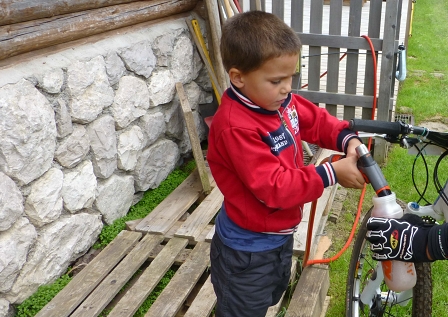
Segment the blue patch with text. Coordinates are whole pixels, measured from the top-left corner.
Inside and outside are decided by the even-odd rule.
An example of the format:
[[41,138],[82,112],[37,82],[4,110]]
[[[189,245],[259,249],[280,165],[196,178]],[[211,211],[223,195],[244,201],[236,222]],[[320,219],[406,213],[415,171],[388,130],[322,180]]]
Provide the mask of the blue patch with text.
[[262,140],[270,147],[271,151],[271,153],[275,155],[275,156],[279,156],[282,151],[290,146],[293,146],[293,141],[289,133],[282,127],[280,127],[280,128],[274,131],[268,132],[268,136],[262,136]]

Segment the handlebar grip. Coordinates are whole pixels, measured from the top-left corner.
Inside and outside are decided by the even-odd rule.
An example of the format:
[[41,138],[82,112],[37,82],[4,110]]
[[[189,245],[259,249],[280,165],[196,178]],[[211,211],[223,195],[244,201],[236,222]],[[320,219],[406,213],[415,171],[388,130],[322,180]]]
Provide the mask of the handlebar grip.
[[397,136],[404,132],[403,130],[404,126],[399,122],[392,122],[372,120],[352,119],[349,124],[349,129],[353,131],[358,131],[374,133],[385,134]]

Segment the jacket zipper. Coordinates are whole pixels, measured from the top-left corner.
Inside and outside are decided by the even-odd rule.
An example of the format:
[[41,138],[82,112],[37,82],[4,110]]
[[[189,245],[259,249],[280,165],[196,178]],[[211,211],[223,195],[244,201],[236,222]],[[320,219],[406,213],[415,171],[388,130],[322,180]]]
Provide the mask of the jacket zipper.
[[283,116],[280,112],[281,111],[277,110],[278,115],[281,121],[281,122],[293,141],[294,149],[294,161],[296,168],[299,168],[297,161],[298,146],[297,145],[295,138],[289,128]]

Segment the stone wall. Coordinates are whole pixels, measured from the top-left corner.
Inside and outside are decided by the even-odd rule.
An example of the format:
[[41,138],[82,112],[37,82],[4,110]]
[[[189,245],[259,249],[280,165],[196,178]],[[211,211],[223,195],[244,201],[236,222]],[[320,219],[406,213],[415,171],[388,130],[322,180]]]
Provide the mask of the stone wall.
[[89,250],[96,240],[104,224],[110,224],[116,219],[124,216],[145,190],[157,187],[191,150],[190,144],[175,87],[175,82],[182,82],[192,107],[201,140],[207,138],[198,105],[213,102],[212,89],[205,69],[195,48],[184,18],[134,28],[112,34],[99,40],[42,56],[0,69],[0,317],[11,313],[11,304],[18,304],[34,293],[40,285],[47,284],[64,274],[71,263]]

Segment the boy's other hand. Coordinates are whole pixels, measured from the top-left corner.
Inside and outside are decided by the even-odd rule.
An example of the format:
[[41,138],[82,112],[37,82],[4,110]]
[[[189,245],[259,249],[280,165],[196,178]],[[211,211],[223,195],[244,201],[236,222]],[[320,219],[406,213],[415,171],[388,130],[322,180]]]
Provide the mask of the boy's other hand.
[[333,163],[332,164],[334,170],[339,184],[344,187],[351,188],[362,189],[364,185],[365,181],[362,175],[357,166],[357,155],[348,157],[339,160]]
[[357,138],[352,138],[349,142],[347,147],[347,151],[346,156],[349,157],[357,157],[356,148],[363,143]]

